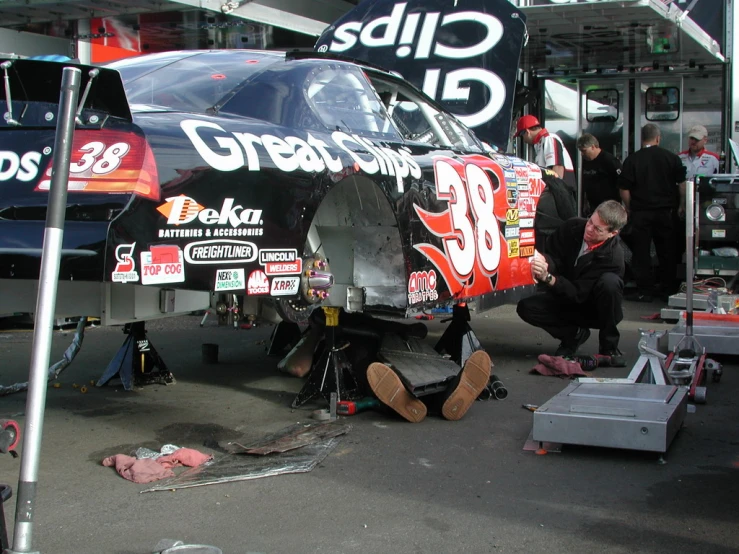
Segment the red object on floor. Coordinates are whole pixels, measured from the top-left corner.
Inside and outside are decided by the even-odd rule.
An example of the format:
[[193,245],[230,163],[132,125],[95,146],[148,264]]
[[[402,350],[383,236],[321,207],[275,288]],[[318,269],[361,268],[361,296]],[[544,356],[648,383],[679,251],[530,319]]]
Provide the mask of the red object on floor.
[[421,314],[423,315],[419,315],[415,316],[416,319],[423,320],[433,320],[434,318],[434,316],[433,315]]

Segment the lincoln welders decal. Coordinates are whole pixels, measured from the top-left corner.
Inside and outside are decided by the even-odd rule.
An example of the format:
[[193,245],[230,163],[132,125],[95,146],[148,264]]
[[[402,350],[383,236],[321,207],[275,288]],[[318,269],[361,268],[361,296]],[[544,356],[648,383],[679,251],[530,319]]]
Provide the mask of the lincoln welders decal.
[[257,256],[257,249],[256,245],[250,242],[227,239],[216,239],[190,243],[186,245],[184,253],[186,261],[191,264],[229,264],[246,263],[254,261]]
[[185,282],[185,273],[182,252],[178,246],[174,245],[158,245],[150,247],[150,251],[141,253],[141,266],[142,272],[141,281],[143,285],[155,284]]
[[425,226],[432,234],[441,239],[442,249],[430,243],[415,244],[414,248],[421,252],[434,264],[445,281],[452,296],[462,298],[483,294],[502,288],[531,283],[530,267],[512,263],[504,252],[510,254],[509,243],[501,232],[501,225],[511,216],[506,197],[503,169],[488,157],[473,155],[455,159],[440,157],[435,159],[436,198],[448,201],[448,208],[440,213],[431,213],[414,204],[416,212]]
[[451,111],[465,124],[473,128],[481,138],[499,146],[507,145],[518,62],[525,34],[525,16],[511,4],[504,2],[491,3],[484,0],[467,0],[460,2],[445,0],[411,0],[404,2],[393,0],[363,1],[325,30],[314,47],[320,52],[331,51],[393,69]]
[[131,244],[122,244],[117,246],[115,252],[115,256],[117,263],[111,277],[111,281],[122,283],[139,281],[139,277],[138,273],[135,269],[135,261],[133,254],[136,242]]
[[259,253],[259,263],[265,267],[265,273],[268,275],[277,275],[300,274],[302,270],[302,261],[298,256],[296,249],[262,249]]

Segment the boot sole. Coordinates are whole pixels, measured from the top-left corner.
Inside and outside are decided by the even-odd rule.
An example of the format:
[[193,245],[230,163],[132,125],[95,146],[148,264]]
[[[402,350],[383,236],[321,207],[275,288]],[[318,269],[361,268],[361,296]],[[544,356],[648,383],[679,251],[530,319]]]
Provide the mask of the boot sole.
[[391,368],[384,364],[376,362],[369,365],[367,372],[367,377],[370,387],[378,399],[408,421],[417,424],[425,418],[427,411],[425,404],[410,394],[405,388],[401,380]]
[[455,390],[451,393],[442,406],[442,414],[445,419],[455,421],[463,417],[489,382],[491,367],[491,360],[486,352],[480,350],[473,353],[466,362],[461,372],[460,378]]

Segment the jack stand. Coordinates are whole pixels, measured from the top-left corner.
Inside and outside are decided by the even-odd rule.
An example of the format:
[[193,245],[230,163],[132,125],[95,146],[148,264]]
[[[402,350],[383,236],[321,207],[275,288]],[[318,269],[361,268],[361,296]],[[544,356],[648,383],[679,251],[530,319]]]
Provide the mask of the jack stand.
[[101,377],[95,385],[99,387],[104,386],[117,374],[126,390],[132,390],[134,385],[141,386],[154,383],[167,385],[175,383],[174,376],[168,369],[152,344],[146,336],[145,322],[126,323],[123,330],[127,335],[123,344],[109,364]]
[[460,303],[453,306],[452,316],[450,319],[442,320],[442,322],[450,321],[450,324],[444,332],[434,348],[437,352],[449,354],[452,360],[462,367],[473,352],[482,349],[481,345],[474,332],[468,323],[471,319],[468,307],[466,303]]
[[[348,398],[352,391],[360,389],[351,371],[351,365],[343,352],[349,345],[349,342],[340,347],[336,347],[336,329],[338,325],[340,308],[322,307],[325,315],[325,343],[323,351],[317,362],[313,365],[306,382],[293,401],[290,407],[295,408],[299,407],[320,394],[328,402],[332,393],[336,393],[337,402]],[[345,388],[345,376],[349,377],[354,383],[354,387],[350,389]]]
[[606,383],[623,384],[648,383],[662,385],[673,384],[671,379],[666,373],[664,362],[669,357],[658,351],[660,339],[664,336],[665,331],[660,331],[639,329],[641,336],[638,346],[640,356],[627,378],[578,378],[579,383]]
[[271,356],[283,356],[285,350],[293,347],[300,339],[302,335],[298,324],[293,322],[289,322],[283,320],[276,325],[271,337],[267,353]]

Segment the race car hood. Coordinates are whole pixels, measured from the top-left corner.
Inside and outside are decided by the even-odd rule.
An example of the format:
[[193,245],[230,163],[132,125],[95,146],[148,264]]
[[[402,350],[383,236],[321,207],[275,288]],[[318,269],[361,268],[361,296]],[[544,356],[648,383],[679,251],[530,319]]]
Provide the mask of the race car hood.
[[392,0],[365,0],[326,29],[315,45],[316,51],[337,53],[379,66],[400,74],[454,114],[483,140],[505,149],[510,138],[511,115],[520,55],[526,34],[525,16],[507,0],[467,0],[460,2],[445,0],[411,0],[403,3]]

